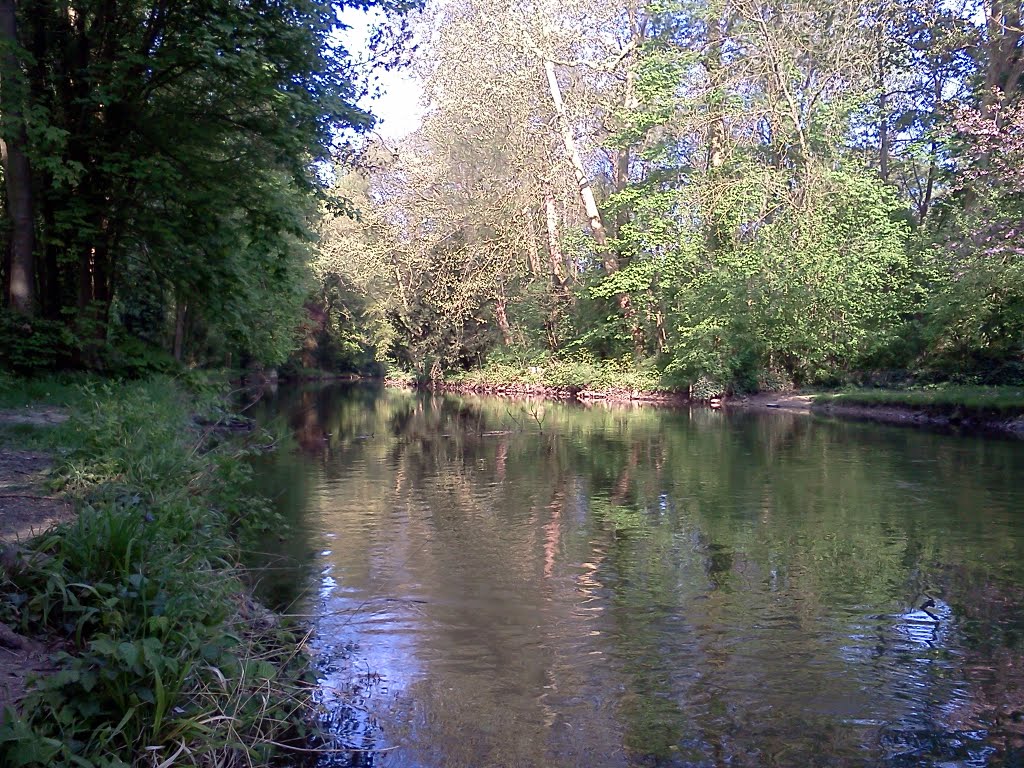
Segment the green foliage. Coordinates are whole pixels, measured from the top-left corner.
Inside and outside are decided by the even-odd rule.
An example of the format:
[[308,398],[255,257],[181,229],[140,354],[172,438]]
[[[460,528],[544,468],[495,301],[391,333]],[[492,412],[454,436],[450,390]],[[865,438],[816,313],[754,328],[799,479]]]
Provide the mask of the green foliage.
[[142,378],[154,375],[168,375],[180,372],[182,365],[169,353],[163,349],[126,334],[114,333],[112,339],[100,348],[97,358],[97,367],[103,374],[115,378]]
[[[81,340],[73,334],[65,323],[38,318],[26,318],[7,311],[0,311],[0,363],[7,370],[16,374],[36,376],[46,372],[76,367],[75,361],[79,359],[83,346]],[[155,374],[170,374],[180,371],[181,365],[163,349],[117,327],[104,342],[92,346],[92,366],[99,372],[115,378],[137,378]]]
[[[557,65],[567,115],[580,130],[575,151],[552,130],[550,95],[536,77],[535,53],[502,33],[523,23],[474,2],[443,15],[445,34],[430,39],[426,84],[435,109],[401,152],[369,148],[365,176],[342,180],[345,194],[366,217],[355,227],[329,217],[322,233],[318,279],[343,283],[345,320],[324,340],[333,351],[354,339],[425,378],[495,361],[494,351],[509,346],[543,347],[560,359],[579,352],[603,361],[657,355],[660,383],[705,394],[837,384],[898,371],[940,379],[1011,382],[1024,361],[1024,275],[1019,244],[1024,184],[1024,116],[1019,83],[999,81],[996,90],[971,92],[1003,66],[1000,51],[1019,49],[1019,25],[1003,25],[1005,41],[968,8],[937,8],[927,3],[839,4],[799,0],[759,17],[727,3],[667,1],[644,6],[645,25],[623,25],[629,44],[606,50],[603,12],[590,5],[571,15],[553,7],[537,18],[538,29],[564,29],[550,56],[613,68],[609,79],[580,77],[585,66]],[[608,242],[595,235],[593,213],[581,211],[579,182],[560,158],[563,150],[581,155]],[[579,383],[596,377],[580,369],[560,379]],[[488,363],[480,379],[494,381],[498,369]]]
[[15,408],[34,405],[63,406],[78,404],[83,400],[82,385],[86,378],[81,374],[52,374],[44,376],[21,377],[0,371],[0,408]]
[[[38,681],[23,704],[21,717],[8,716],[0,731],[0,761],[5,765],[100,766],[130,764],[146,749],[159,748],[164,758],[180,747],[190,758],[243,755],[259,762],[267,758],[270,743],[297,726],[301,659],[289,650],[296,640],[253,609],[235,567],[238,537],[273,523],[265,503],[246,494],[250,474],[243,446],[212,440],[213,430],[193,427],[186,394],[168,378],[120,386],[88,385],[81,394],[87,404],[73,417],[74,447],[55,472],[62,485],[80,497],[79,517],[30,543],[26,567],[9,572],[0,583],[8,621],[29,632],[48,632],[64,639],[68,652],[58,656],[58,671]],[[202,396],[203,421],[216,424],[219,409],[214,398]],[[274,691],[269,698],[251,695],[257,689]]]
[[[24,109],[28,154],[36,180],[38,304],[45,318],[66,323],[83,341],[77,363],[151,373],[167,367],[137,358],[140,349],[125,350],[113,361],[93,350],[119,325],[151,346],[170,347],[177,308],[193,358],[202,362],[234,353],[271,365],[282,363],[295,345],[294,334],[308,289],[306,269],[311,226],[323,184],[320,165],[334,154],[339,131],[366,129],[373,118],[354,104],[359,94],[347,53],[334,39],[338,7],[326,0],[297,0],[276,4],[203,0],[178,9],[135,0],[119,4],[116,15],[97,0],[78,3],[72,20],[58,5],[36,2],[18,4],[18,34],[25,48]],[[20,368],[59,365],[42,347],[16,350]],[[400,13],[412,4],[387,2],[387,10]]]
[[489,360],[484,366],[447,376],[445,381],[470,387],[497,387],[516,385],[584,390],[604,390],[653,392],[665,390],[653,360],[638,364],[627,358],[616,360],[600,360],[586,353],[544,358],[529,356],[534,364],[525,366],[506,359]]
[[[661,271],[670,313],[669,360],[664,371],[671,381],[683,386],[703,376],[733,389],[751,390],[782,372],[797,383],[821,383],[835,380],[849,370],[873,359],[901,328],[904,316],[913,308],[906,228],[898,215],[899,205],[885,187],[862,173],[825,172],[804,190],[804,206],[789,210],[711,255],[702,251],[701,232],[681,230],[677,247],[659,246],[665,254]],[[745,196],[739,194],[730,205],[735,212],[746,207]],[[645,233],[635,233],[646,249],[652,246]],[[664,204],[678,205],[678,198],[663,197]],[[748,187],[743,194],[759,195],[758,187]]]
[[5,370],[20,374],[33,374],[56,369],[67,363],[76,344],[76,339],[64,323],[37,318],[27,318],[6,310],[0,310],[0,366]]

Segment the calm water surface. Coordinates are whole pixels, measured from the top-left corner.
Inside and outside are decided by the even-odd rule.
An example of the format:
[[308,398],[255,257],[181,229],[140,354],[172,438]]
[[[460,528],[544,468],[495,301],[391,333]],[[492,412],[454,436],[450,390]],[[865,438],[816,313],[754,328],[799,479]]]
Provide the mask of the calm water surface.
[[1024,765],[1024,443],[830,421],[799,415],[626,409],[449,397],[333,386],[282,392],[265,403],[262,419],[284,418],[298,444],[261,462],[259,476],[295,527],[276,547],[262,584],[266,598],[311,617],[321,685],[320,704],[338,750],[321,765],[390,767],[837,766]]

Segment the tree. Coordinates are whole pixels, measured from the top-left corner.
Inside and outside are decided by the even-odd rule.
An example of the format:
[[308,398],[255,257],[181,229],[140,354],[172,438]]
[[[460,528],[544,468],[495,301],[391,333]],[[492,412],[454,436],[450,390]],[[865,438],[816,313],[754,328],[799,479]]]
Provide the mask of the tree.
[[[370,205],[382,207],[378,222],[389,235],[401,308],[391,315],[397,336],[443,365],[466,365],[493,349],[527,342],[557,355],[577,349],[608,358],[658,353],[657,364],[668,382],[710,390],[841,379],[874,367],[911,366],[925,351],[925,329],[951,328],[939,308],[963,268],[1001,297],[1013,270],[993,271],[963,256],[992,223],[1016,232],[1010,168],[975,154],[984,150],[1014,157],[1008,131],[1021,82],[1019,7],[1011,2],[915,0],[677,0],[668,3],[536,0],[512,7],[492,0],[454,0],[434,6],[423,18],[418,68],[431,109],[420,132],[397,148],[398,163],[370,174]],[[997,150],[959,118],[965,108],[1003,137]],[[1012,325],[1017,312],[1006,304],[997,314]],[[958,140],[946,140],[956,122]]]
[[[325,0],[261,0],[241,4],[228,0],[83,0],[70,7],[47,0],[22,0],[17,9],[18,34],[24,47],[26,155],[31,165],[37,240],[34,281],[40,285],[39,307],[45,317],[68,322],[81,338],[80,363],[102,364],[103,345],[123,331],[118,316],[131,313],[143,287],[151,294],[144,302],[165,307],[163,339],[193,339],[196,350],[215,355],[232,350],[279,362],[290,349],[305,290],[304,264],[322,183],[318,169],[333,154],[339,129],[368,127],[373,119],[353,103],[358,93],[346,52],[333,41],[339,7]],[[404,11],[408,3],[382,3],[385,11]],[[10,191],[7,209],[13,214],[20,198]],[[5,123],[16,122],[5,102]],[[9,187],[18,176],[7,173]]]
[[17,28],[16,10],[14,0],[0,0],[0,158],[4,173],[7,211],[10,224],[10,241],[5,270],[7,281],[6,301],[13,310],[22,315],[32,315],[36,301],[35,294],[34,256],[35,240],[31,165],[27,153],[27,140],[24,122],[25,86]]

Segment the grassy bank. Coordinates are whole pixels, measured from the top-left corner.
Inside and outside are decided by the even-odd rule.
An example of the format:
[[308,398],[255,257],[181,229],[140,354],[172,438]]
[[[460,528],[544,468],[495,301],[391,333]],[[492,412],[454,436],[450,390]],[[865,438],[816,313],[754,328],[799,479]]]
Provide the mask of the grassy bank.
[[604,399],[612,401],[647,401],[671,405],[682,401],[707,402],[720,397],[734,407],[780,407],[779,401],[784,399],[789,409],[824,411],[836,416],[872,419],[885,422],[930,425],[952,425],[1024,434],[1024,388],[1017,386],[990,386],[935,384],[913,388],[863,388],[824,392],[801,392],[792,390],[783,379],[760,383],[768,391],[757,394],[725,394],[722,387],[704,379],[682,388],[668,386],[654,366],[637,367],[628,361],[561,360],[549,359],[532,366],[509,362],[490,362],[484,367],[462,372],[448,372],[440,382],[420,382],[411,374],[399,372],[389,374],[388,383],[409,386],[424,384],[441,390],[510,396],[524,395],[555,398]]
[[896,390],[878,389],[867,389],[821,394],[815,397],[815,406],[859,406],[867,408],[898,408],[956,420],[978,420],[1009,419],[1024,415],[1024,387],[994,387],[946,385],[915,389]]
[[188,389],[168,378],[118,385],[59,381],[27,383],[7,379],[0,384],[0,407],[21,408],[29,401],[70,406],[70,420],[44,429],[15,425],[0,428],[0,444],[50,449],[55,458],[51,484],[74,497],[77,518],[15,549],[8,546],[0,579],[0,622],[56,651],[53,671],[39,678],[17,709],[6,711],[0,730],[0,764],[5,766],[268,765],[284,740],[301,738],[308,689],[298,635],[251,600],[238,559],[244,541],[275,522],[267,504],[248,494],[247,445],[216,428],[225,411],[213,388]]

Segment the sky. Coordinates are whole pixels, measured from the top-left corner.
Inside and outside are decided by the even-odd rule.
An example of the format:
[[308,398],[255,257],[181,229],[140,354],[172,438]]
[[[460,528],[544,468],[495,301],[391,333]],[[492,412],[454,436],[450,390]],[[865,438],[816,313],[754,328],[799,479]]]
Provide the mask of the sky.
[[[423,108],[419,101],[420,87],[409,71],[386,71],[377,69],[375,73],[377,77],[380,93],[376,98],[367,97],[359,101],[360,106],[370,111],[379,118],[375,132],[386,140],[396,141],[419,127],[423,113]],[[368,58],[367,42],[371,26],[380,17],[376,14],[363,12],[353,9],[345,9],[340,20],[350,28],[339,34],[341,39],[348,50],[356,60],[364,60]]]

